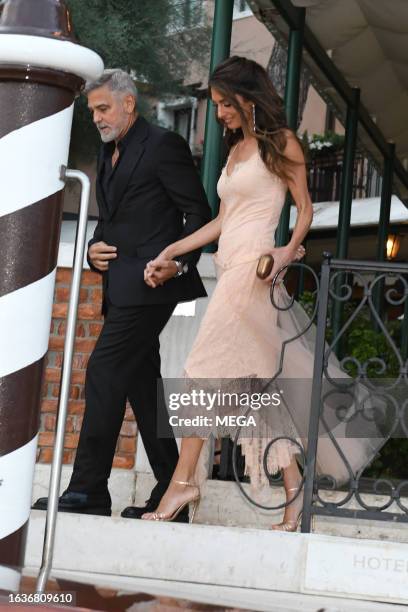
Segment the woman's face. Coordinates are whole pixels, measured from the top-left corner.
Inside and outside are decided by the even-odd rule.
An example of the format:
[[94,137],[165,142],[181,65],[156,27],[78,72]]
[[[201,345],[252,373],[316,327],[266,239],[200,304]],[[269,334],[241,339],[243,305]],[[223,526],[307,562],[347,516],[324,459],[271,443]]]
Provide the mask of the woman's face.
[[[223,94],[212,86],[211,91],[211,95],[212,101],[217,110],[217,117],[228,129],[232,130],[240,128],[243,128],[241,116],[239,112]],[[251,114],[251,108],[252,104],[244,99],[243,97],[237,94],[236,99],[247,118],[249,125]]]

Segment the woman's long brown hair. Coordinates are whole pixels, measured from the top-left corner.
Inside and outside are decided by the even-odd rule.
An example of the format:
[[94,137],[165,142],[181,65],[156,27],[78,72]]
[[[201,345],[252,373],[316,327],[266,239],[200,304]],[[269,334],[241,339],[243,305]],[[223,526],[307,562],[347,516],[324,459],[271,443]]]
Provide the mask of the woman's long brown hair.
[[[256,129],[252,134],[258,141],[260,154],[265,164],[270,171],[286,182],[290,179],[293,166],[298,164],[287,157],[284,153],[287,141],[287,133],[288,127],[283,102],[277,93],[265,69],[255,61],[237,56],[232,56],[218,65],[212,74],[209,81],[209,94],[211,98],[211,89],[216,88],[239,113],[243,124],[249,122],[236,97],[237,93],[255,105]],[[243,138],[243,129],[231,130],[226,127],[225,138],[228,149]]]

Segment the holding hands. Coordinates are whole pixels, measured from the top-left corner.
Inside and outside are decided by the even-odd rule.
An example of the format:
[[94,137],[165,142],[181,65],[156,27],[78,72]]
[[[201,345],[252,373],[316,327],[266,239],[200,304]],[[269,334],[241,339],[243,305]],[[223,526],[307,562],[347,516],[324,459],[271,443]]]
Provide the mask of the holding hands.
[[178,268],[174,260],[168,258],[164,251],[153,260],[147,263],[144,273],[144,279],[147,285],[152,288],[163,285],[168,280],[176,275],[178,271]]
[[[168,257],[163,250],[158,257],[148,263],[144,271],[144,279],[147,285],[153,288],[163,284],[178,273],[178,268],[174,260]],[[109,245],[102,241],[98,241],[90,246],[88,252],[89,260],[94,267],[101,272],[107,271],[109,266],[110,261],[117,258],[117,247]]]
[[[144,272],[144,280],[147,285],[152,288],[163,285],[166,281],[175,276],[178,272],[178,268],[174,260],[167,254],[165,250],[153,260],[147,263]],[[285,245],[287,246],[274,248],[270,252],[274,259],[274,264],[271,273],[262,281],[270,285],[274,277],[281,268],[287,266],[292,262],[301,260],[305,254],[305,249],[303,245],[299,245],[296,249],[289,245]],[[282,280],[287,270],[285,270],[278,276],[277,283]]]

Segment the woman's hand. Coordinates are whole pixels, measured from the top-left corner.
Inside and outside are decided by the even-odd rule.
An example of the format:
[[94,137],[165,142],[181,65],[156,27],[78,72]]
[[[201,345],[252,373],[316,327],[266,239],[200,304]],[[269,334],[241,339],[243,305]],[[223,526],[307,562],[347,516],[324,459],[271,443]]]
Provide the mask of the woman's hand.
[[147,263],[144,272],[144,280],[146,284],[152,288],[163,285],[168,280],[176,275],[178,269],[176,264],[169,256],[165,249],[153,260]]
[[301,260],[305,255],[306,251],[305,252],[305,247],[301,244],[296,248],[295,259],[293,260],[297,261]]
[[[270,253],[274,259],[274,264],[271,273],[262,281],[268,284],[272,283],[274,277],[278,272],[282,268],[289,265],[292,261],[297,261],[303,258],[305,254],[305,248],[300,244],[296,249],[290,245],[287,245],[283,247],[278,247],[271,250]],[[282,281],[285,274],[286,274],[287,268],[278,276],[276,282],[278,283]]]

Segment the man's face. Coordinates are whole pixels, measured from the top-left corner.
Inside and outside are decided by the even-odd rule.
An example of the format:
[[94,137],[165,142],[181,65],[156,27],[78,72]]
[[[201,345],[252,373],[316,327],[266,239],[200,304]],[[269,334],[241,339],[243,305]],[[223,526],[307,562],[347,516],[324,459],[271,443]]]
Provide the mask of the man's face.
[[131,95],[111,91],[108,86],[104,85],[88,93],[88,106],[93,116],[93,120],[100,134],[102,141],[106,143],[115,140],[119,140],[122,135],[125,134],[134,116],[135,104],[135,98]]

